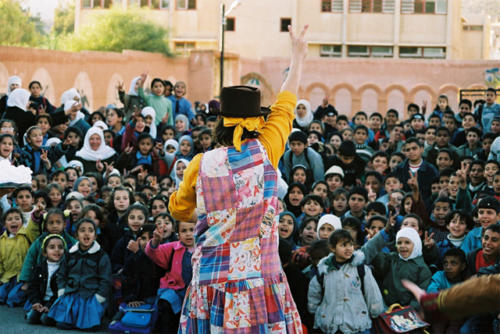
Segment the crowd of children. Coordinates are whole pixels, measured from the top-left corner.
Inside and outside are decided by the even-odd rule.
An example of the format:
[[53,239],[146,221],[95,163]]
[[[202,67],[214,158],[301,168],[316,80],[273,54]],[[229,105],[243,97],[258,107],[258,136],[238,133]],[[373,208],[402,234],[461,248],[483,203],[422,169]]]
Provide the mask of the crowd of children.
[[[168,333],[177,331],[182,303],[192,275],[191,259],[197,233],[195,223],[173,220],[168,211],[169,198],[183,180],[184,171],[194,156],[219,146],[213,135],[220,106],[217,100],[193,105],[186,99],[187,85],[154,78],[149,89],[145,89],[146,73],[132,79],[127,93],[123,84],[117,86],[123,108],[111,106],[90,112],[84,108],[76,88],[65,91],[58,107],[43,96],[43,83],[32,81],[25,90],[19,77],[10,77],[5,98],[0,99],[0,158],[33,170],[33,185],[21,187],[0,199],[3,233],[0,237],[0,303],[24,307],[27,323],[90,330],[99,329],[107,316],[111,332],[125,332],[127,324],[138,320],[129,315],[138,310],[152,315],[146,326]],[[278,170],[280,258],[304,326],[312,333],[371,333],[373,321],[393,303],[421,308],[413,296],[400,282],[406,278],[431,293],[445,289],[474,275],[500,273],[500,203],[500,108],[494,88],[486,91],[484,101],[460,100],[458,113],[449,108],[447,96],[440,96],[432,113],[412,102],[405,112],[389,109],[385,114],[358,112],[350,119],[325,100],[314,112],[308,100],[297,101],[293,129]],[[440,319],[431,323],[433,333],[480,333],[497,331],[494,313],[458,320]]]

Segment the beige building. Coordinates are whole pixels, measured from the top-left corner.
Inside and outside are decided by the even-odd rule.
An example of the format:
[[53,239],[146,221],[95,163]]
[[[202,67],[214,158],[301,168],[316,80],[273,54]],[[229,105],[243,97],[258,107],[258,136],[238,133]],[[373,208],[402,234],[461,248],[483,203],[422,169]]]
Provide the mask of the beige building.
[[296,27],[306,24],[310,25],[308,36],[311,57],[363,57],[445,59],[487,59],[490,55],[491,28],[488,19],[483,16],[465,18],[461,16],[460,0],[233,0],[76,0],[75,30],[89,21],[90,16],[101,13],[114,5],[126,8],[137,6],[150,9],[148,16],[169,30],[171,47],[177,54],[187,55],[191,49],[202,49],[218,50],[220,46],[222,19],[221,3],[225,3],[227,11],[232,3],[241,3],[226,16],[225,51],[253,59],[260,59],[266,57],[280,57],[288,55],[290,47],[286,31],[287,25],[291,23]]

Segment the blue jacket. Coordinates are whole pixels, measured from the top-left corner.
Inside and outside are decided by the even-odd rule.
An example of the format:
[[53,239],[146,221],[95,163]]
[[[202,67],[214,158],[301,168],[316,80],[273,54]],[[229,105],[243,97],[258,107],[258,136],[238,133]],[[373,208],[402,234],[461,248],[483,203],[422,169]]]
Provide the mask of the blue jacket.
[[[481,116],[481,124],[483,128],[483,133],[489,132],[490,130],[491,124],[495,116],[500,116],[500,104],[494,103],[490,106],[484,103]],[[480,115],[479,114],[479,106],[478,106],[475,111],[476,116]]]
[[[188,117],[189,121],[193,119],[195,115],[192,109],[191,103],[187,99],[183,97],[179,100],[173,95],[166,97],[171,101],[172,105],[172,109],[174,112],[174,119],[179,114],[183,114]],[[178,114],[176,111],[176,105],[177,101],[178,101],[179,105],[178,110]]]
[[438,271],[431,277],[431,282],[427,288],[427,293],[433,293],[450,288],[453,284],[449,282],[444,271]]
[[460,248],[467,254],[477,249],[482,247],[481,239],[482,233],[482,227],[477,227],[468,232]]
[[[314,182],[321,180],[322,182],[324,179],[324,175],[325,171],[323,161],[321,155],[311,148],[307,147],[301,155],[297,156],[290,150],[287,150],[284,154],[283,158],[284,166],[284,173],[285,178],[289,178],[292,170],[295,165],[301,164],[305,166],[312,171]],[[305,153],[307,149],[307,157]],[[289,183],[292,182],[288,179]]]

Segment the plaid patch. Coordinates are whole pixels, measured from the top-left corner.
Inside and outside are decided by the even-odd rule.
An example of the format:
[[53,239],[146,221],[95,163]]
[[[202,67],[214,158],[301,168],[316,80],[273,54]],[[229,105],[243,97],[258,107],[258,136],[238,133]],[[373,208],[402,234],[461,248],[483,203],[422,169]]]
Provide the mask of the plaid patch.
[[263,163],[263,156],[261,152],[260,146],[256,140],[250,140],[245,143],[241,148],[241,152],[236,151],[234,148],[228,148],[228,160],[230,165],[233,172],[234,173],[244,170]]
[[215,290],[210,312],[210,324],[213,326],[219,327],[223,327],[224,323],[224,306],[225,294],[223,291],[219,290]]
[[213,247],[205,247],[201,249],[202,255],[200,261],[199,280],[199,284],[203,285],[206,284],[221,283],[227,281],[230,257],[230,247],[228,243]]
[[233,242],[242,241],[251,238],[257,237],[259,234],[259,230],[264,214],[264,207],[262,202],[250,208],[244,208],[238,209],[236,216],[236,221],[235,228],[232,234],[230,241]]
[[202,176],[202,187],[204,195],[205,207],[207,212],[215,211],[233,208],[237,206],[237,195],[232,175],[227,176],[215,177],[206,177]]
[[260,239],[261,243],[261,263],[262,269],[261,271],[264,278],[273,276],[282,269],[281,267],[278,250],[278,245],[277,238],[273,237],[265,238]]
[[273,166],[269,163],[267,161],[264,165],[264,198],[268,198],[277,196],[277,173]]

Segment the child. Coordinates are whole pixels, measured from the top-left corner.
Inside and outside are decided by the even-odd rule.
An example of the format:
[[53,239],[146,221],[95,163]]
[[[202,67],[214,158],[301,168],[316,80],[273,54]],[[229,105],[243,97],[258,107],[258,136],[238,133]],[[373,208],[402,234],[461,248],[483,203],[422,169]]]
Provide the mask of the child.
[[78,221],[76,225],[76,237],[78,241],[69,251],[66,261],[62,263],[57,275],[58,297],[51,308],[47,316],[56,322],[56,326],[61,329],[77,328],[87,330],[95,330],[99,328],[106,308],[105,304],[110,294],[111,288],[111,264],[109,258],[96,241],[96,225],[92,220],[84,218]]
[[144,101],[146,101],[147,105],[153,107],[156,113],[155,122],[157,126],[162,122],[170,125],[174,124],[173,119],[174,121],[173,115],[172,104],[170,100],[164,97],[164,93],[165,87],[163,80],[159,78],[154,78],[151,83],[151,90],[152,94],[147,96],[144,93],[143,86],[147,76],[144,72],[140,77],[139,83],[138,94]]
[[310,217],[312,218],[305,219],[301,227],[300,227],[298,232],[299,242],[298,246],[308,246],[316,240],[318,236],[317,235],[317,229],[318,221],[316,218]]
[[333,193],[336,189],[343,187],[343,183],[344,173],[342,169],[338,166],[332,166],[326,171],[324,176],[326,182],[328,186],[328,190]]
[[477,206],[478,210],[478,219],[481,226],[473,229],[467,234],[463,242],[460,247],[463,251],[467,254],[481,247],[481,237],[484,229],[492,225],[497,223],[500,219],[500,206],[498,201],[495,197],[488,196],[487,197],[480,199]]
[[302,200],[300,204],[302,213],[297,219],[299,226],[301,225],[304,220],[309,217],[319,217],[323,213],[324,209],[324,205],[323,201],[320,197],[316,195],[308,194]]
[[[42,207],[38,206],[31,219],[29,226],[36,226],[38,231],[42,231],[35,234],[36,238],[32,243],[28,250],[27,254],[24,260],[19,280],[24,283],[32,282],[34,278],[34,271],[37,266],[43,264],[42,244],[45,238],[49,235],[60,235],[64,240],[66,245],[70,247],[77,242],[65,229],[66,223],[64,213],[60,209],[54,208],[50,209],[42,216]],[[30,240],[34,239],[30,234]],[[29,228],[31,235],[32,228]]]
[[163,235],[162,244],[170,242],[177,241],[178,240],[177,236],[175,232],[177,229],[175,220],[167,213],[159,213],[154,219],[154,225],[161,230],[163,230]]
[[356,154],[359,156],[367,163],[371,160],[372,157],[375,152],[371,147],[366,144],[369,135],[368,128],[364,125],[356,125],[354,132],[353,139],[356,146]]
[[434,233],[434,240],[437,242],[443,241],[447,237],[448,233],[446,226],[446,216],[451,212],[452,208],[452,203],[450,199],[445,197],[439,197],[434,203],[432,211],[431,220],[431,226],[429,229],[429,233]]
[[280,212],[279,219],[278,230],[280,239],[287,241],[294,251],[297,246],[295,240],[297,232],[298,227],[296,223],[296,219],[292,212],[286,211]]
[[33,278],[30,282],[27,293],[28,299],[25,309],[29,307],[26,314],[26,319],[29,324],[36,324],[41,323],[45,325],[53,325],[54,321],[47,316],[50,308],[57,298],[58,294],[58,290],[56,278],[64,254],[67,249],[65,240],[60,234],[48,234],[43,239],[41,246],[41,252],[44,260],[34,268],[33,274]]
[[174,112],[174,118],[181,114],[186,116],[191,122],[195,115],[192,109],[191,102],[184,97],[186,94],[186,84],[182,81],[177,81],[173,87],[174,93],[167,97],[170,101]]
[[144,116],[139,112],[137,112],[132,115],[130,122],[126,126],[125,132],[122,137],[121,148],[122,152],[125,152],[126,150],[130,150],[129,146],[136,149],[138,148],[137,144],[137,140],[139,136],[143,133],[147,133],[146,130],[146,121]]
[[36,174],[40,173],[49,174],[52,167],[51,161],[55,162],[61,158],[66,152],[68,142],[49,147],[43,147],[43,137],[42,130],[37,126],[31,126],[26,132],[26,139],[27,143],[25,147],[21,150],[21,154],[18,162],[28,167]]
[[330,203],[329,202],[329,198],[331,197],[331,193],[329,192],[327,183],[324,181],[317,181],[312,185],[311,189],[311,193],[315,195],[320,196],[323,200],[325,209],[328,213]]
[[188,135],[184,135],[179,138],[179,148],[176,153],[176,159],[184,159],[190,162],[194,155],[194,144],[192,138]]
[[288,179],[292,181],[290,182],[295,182],[300,183],[306,186],[307,189],[310,189],[312,182],[312,178],[311,171],[305,166],[301,164],[296,164],[292,169],[291,174]]
[[8,160],[12,163],[14,163],[14,158],[12,153],[13,153],[15,146],[14,138],[12,135],[8,134],[3,134],[1,135],[0,136],[0,161],[3,160],[7,159]]
[[23,213],[17,208],[10,208],[3,216],[2,220],[5,227],[5,231],[0,237],[0,304],[6,304],[10,307],[21,305],[25,300],[26,296],[25,292],[21,288],[23,283],[18,281],[21,271],[24,259],[29,249],[30,242],[27,236],[26,227],[23,226]]
[[134,253],[129,250],[130,244],[134,244],[137,240],[142,227],[147,222],[148,216],[147,208],[140,204],[133,204],[128,209],[124,216],[124,220],[127,226],[122,236],[114,246],[111,258],[113,273],[121,274],[124,265]]
[[354,247],[356,250],[363,246],[364,238],[362,223],[361,222],[358,218],[354,217],[345,217],[342,222],[342,228],[350,233],[353,239],[354,243]]
[[342,229],[342,224],[340,220],[337,216],[331,214],[327,214],[320,218],[320,219],[317,226],[317,231],[318,239],[323,240],[327,240],[334,231]]
[[59,185],[59,184],[55,183],[51,183],[46,187],[46,191],[48,191],[49,199],[50,197],[52,207],[61,208],[63,208],[62,207],[64,203],[62,199],[63,193],[63,191]]
[[200,144],[202,151],[202,152],[206,152],[213,148],[211,129],[205,128],[200,132],[199,139]]
[[129,150],[125,149],[120,155],[116,163],[116,168],[121,171],[125,169],[127,170],[131,170],[137,166],[141,165],[150,170],[156,175],[160,175],[160,159],[153,148],[154,148],[154,142],[153,137],[149,134],[145,133],[141,133],[137,139],[137,147],[133,150]]
[[500,225],[494,224],[483,229],[483,233],[481,239],[481,247],[467,254],[467,265],[469,274],[473,275],[479,272],[480,269],[494,265],[500,260]]
[[194,244],[194,223],[186,222],[180,221],[178,227],[179,241],[164,244],[160,244],[164,233],[157,227],[153,234],[153,239],[146,245],[146,254],[160,267],[167,270],[164,277],[160,278],[160,288],[158,291],[158,305],[160,313],[158,327],[161,332],[175,332],[178,326],[181,307],[187,287],[191,281],[192,273],[191,260]]
[[422,254],[422,245],[420,237],[415,229],[404,227],[396,234],[396,244],[397,252],[385,253],[379,253],[372,264],[375,268],[376,276],[380,278],[382,291],[386,305],[390,305],[398,303],[404,306],[410,305],[416,309],[420,308],[418,301],[414,298],[412,294],[405,289],[401,283],[401,279],[408,279],[424,289],[429,285],[431,277],[431,272],[425,263]]
[[285,203],[288,211],[291,211],[296,217],[301,215],[302,213],[301,203],[304,197],[307,193],[306,187],[299,183],[291,183],[288,188],[287,193],[284,198]]
[[355,185],[364,173],[365,166],[366,164],[364,160],[360,158],[356,151],[355,145],[352,141],[348,140],[347,141],[343,141],[339,148],[338,154],[327,158],[325,162],[325,166],[327,170],[332,166],[338,166],[342,169],[344,176],[343,181],[344,187],[349,187]]
[[474,225],[472,218],[466,213],[462,211],[458,210],[453,210],[446,218],[446,226],[449,232],[449,233],[445,239],[437,243],[439,254],[440,262],[444,261],[444,254],[449,250],[455,248],[460,248],[466,236],[468,231],[472,229]]
[[302,99],[297,101],[294,113],[295,113],[295,119],[293,122],[293,127],[305,132],[310,124],[313,120],[314,116],[309,101],[304,99]]
[[347,200],[349,193],[346,189],[342,188],[337,188],[332,194],[332,198],[331,213],[339,217],[343,216],[347,210]]
[[327,257],[321,260],[318,265],[319,274],[312,279],[309,286],[308,299],[308,310],[315,315],[314,327],[320,329],[326,333],[336,333],[340,331],[344,333],[369,333],[373,323],[370,318],[374,318],[384,311],[384,303],[379,289],[369,267],[363,264],[364,257],[361,251],[354,251],[354,241],[350,233],[344,230],[337,230],[329,238],[329,246],[332,253]]
[[293,167],[300,164],[312,171],[314,181],[323,180],[324,178],[324,167],[321,155],[308,146],[307,148],[307,135],[301,131],[296,131],[291,133],[288,139],[290,149],[286,151],[283,157],[284,165],[283,175],[287,176],[290,183],[291,183],[290,177]]
[[364,226],[365,222],[365,212],[364,208],[368,200],[368,194],[365,188],[356,186],[352,188],[349,194],[348,200],[348,204],[349,210],[342,217],[356,217],[361,221]]
[[20,186],[14,191],[12,195],[13,201],[13,207],[19,208],[22,213],[23,217],[23,223],[26,224],[28,223],[34,208],[33,192],[29,186]]
[[[447,249],[444,255],[443,262],[443,270],[437,272],[432,276],[431,281],[427,289],[427,293],[433,293],[450,288],[451,286],[464,281],[467,277],[466,272],[467,266],[465,253],[461,250],[457,248]],[[449,320],[444,318],[432,323],[432,332],[438,334],[451,334],[460,332],[460,328],[463,324],[463,320]]]

